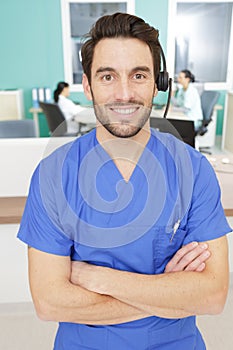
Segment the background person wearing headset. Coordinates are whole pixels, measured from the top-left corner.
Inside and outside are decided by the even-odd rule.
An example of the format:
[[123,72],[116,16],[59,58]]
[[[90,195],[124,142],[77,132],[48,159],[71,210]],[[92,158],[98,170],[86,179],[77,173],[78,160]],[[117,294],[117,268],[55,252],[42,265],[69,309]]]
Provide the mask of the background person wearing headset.
[[201,106],[201,102],[199,94],[196,88],[192,84],[195,80],[195,76],[188,70],[184,68],[179,74],[177,79],[178,83],[181,87],[176,91],[175,96],[171,98],[172,103],[175,107],[179,107],[190,119],[194,121],[195,129],[197,131],[202,124],[203,115]]

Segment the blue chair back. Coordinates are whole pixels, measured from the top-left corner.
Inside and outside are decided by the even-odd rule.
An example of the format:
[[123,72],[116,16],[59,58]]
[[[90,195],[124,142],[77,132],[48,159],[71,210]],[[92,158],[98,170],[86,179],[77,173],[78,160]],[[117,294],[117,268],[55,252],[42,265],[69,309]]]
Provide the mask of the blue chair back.
[[211,118],[215,104],[216,104],[220,95],[221,94],[217,91],[208,91],[206,90],[202,92],[201,97],[201,104],[203,115],[203,125],[206,126],[208,125],[211,120]]

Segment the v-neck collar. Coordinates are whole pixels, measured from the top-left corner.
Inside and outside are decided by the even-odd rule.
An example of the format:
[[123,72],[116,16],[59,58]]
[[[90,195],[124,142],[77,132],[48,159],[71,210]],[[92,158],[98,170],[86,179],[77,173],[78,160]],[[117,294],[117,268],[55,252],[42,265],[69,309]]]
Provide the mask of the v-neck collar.
[[127,180],[125,179],[119,169],[115,163],[112,158],[100,143],[97,138],[96,131],[95,129],[94,140],[95,138],[94,142],[98,155],[102,158],[104,163],[109,162],[111,162],[112,165],[116,171],[120,179],[126,183],[127,183],[131,182],[135,175],[135,173],[137,170],[138,166],[143,158],[145,153],[145,149],[146,149],[150,150],[152,146],[152,133],[150,129],[150,136],[143,150],[140,155],[138,160],[133,170],[130,175],[129,179]]

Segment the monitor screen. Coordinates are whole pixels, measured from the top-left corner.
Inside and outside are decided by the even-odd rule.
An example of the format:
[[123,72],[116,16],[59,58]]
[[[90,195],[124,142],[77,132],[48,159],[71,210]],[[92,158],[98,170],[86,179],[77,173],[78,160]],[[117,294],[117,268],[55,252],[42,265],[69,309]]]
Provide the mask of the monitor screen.
[[190,120],[185,120],[169,118],[151,117],[150,120],[150,126],[155,129],[161,132],[166,132],[171,134],[175,136],[179,139],[195,148],[195,136],[194,121]]

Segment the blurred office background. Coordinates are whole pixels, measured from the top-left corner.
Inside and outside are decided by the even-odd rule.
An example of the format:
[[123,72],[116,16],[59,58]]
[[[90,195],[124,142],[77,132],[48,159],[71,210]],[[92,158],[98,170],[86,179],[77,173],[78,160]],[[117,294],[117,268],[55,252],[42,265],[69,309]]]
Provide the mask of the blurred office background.
[[[196,76],[198,89],[218,90],[221,94],[218,102],[223,108],[217,112],[217,121],[216,134],[221,136],[223,128],[224,109],[226,92],[233,88],[232,29],[232,1],[200,1],[152,0],[109,1],[108,4],[95,1],[43,0],[37,1],[23,0],[19,1],[12,0],[0,3],[1,62],[0,67],[0,90],[13,89],[21,89],[23,94],[23,117],[32,118],[31,108],[33,103],[32,98],[32,88],[46,87],[53,91],[57,82],[64,80],[71,84],[71,99],[84,105],[89,103],[84,96],[80,85],[82,72],[79,52],[83,34],[85,34],[90,26],[100,16],[105,13],[128,10],[142,17],[160,30],[160,40],[167,58],[167,64],[170,75],[175,79],[180,69],[189,68]],[[42,114],[39,120],[40,136],[48,136],[48,128],[45,118]],[[160,93],[156,101],[163,104],[166,100],[166,94]]]

